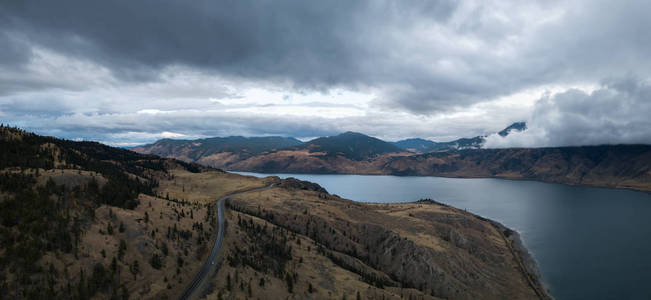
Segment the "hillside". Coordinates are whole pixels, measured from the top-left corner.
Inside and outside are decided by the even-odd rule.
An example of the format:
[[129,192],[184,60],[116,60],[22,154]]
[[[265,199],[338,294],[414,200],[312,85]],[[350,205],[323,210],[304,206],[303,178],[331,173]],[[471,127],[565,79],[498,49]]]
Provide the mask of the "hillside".
[[623,188],[651,191],[651,145],[603,145],[599,146],[517,149],[488,149],[439,152],[407,157],[396,157],[383,166],[383,173],[398,175],[426,175],[456,177],[493,177],[515,179],[528,179],[568,184]]
[[430,152],[435,150],[440,149],[439,143],[429,140],[418,138],[409,138],[411,139],[406,139],[398,141],[391,143],[398,147],[405,150],[418,153],[423,153]]
[[353,132],[347,132],[334,136],[317,138],[294,148],[295,149],[307,149],[311,153],[321,153],[322,156],[332,157],[339,156],[358,161],[376,157],[383,154],[403,152],[403,150],[396,146],[382,140],[359,133]]
[[651,145],[604,145],[598,146],[544,148],[446,150],[422,154],[400,155],[383,155],[367,161],[356,161],[339,158],[317,157],[304,152],[279,152],[256,156],[232,165],[234,170],[268,173],[318,173],[422,176],[468,177],[525,179],[566,184],[635,189],[645,191],[651,191]]
[[268,151],[285,148],[302,144],[302,142],[294,138],[271,136],[273,137],[250,137],[232,136],[230,137],[217,137],[204,139],[190,140],[185,140],[163,139],[147,145],[131,148],[135,152],[146,154],[155,154],[163,157],[174,158],[188,162],[195,162],[210,166],[212,161],[237,161],[243,159]]
[[[36,135],[13,128],[0,127],[0,294],[5,298],[34,299],[143,298],[156,299],[177,297],[190,280],[184,275],[196,273],[207,252],[216,225],[212,203],[204,199],[202,191],[211,191],[207,199],[236,190],[263,185],[262,181],[238,177],[233,181],[230,174],[151,155],[143,155],[93,142],[75,142]],[[190,192],[192,196],[174,192],[178,189]],[[211,188],[201,187],[208,182]]]
[[379,171],[382,165],[390,161],[393,157],[411,154],[390,143],[359,133],[348,132],[335,136],[318,138],[298,146],[260,154],[240,161],[230,163],[227,167],[231,170],[268,172],[276,172],[323,173],[363,173],[370,174]]
[[242,195],[228,201],[226,245],[223,263],[216,277],[217,281],[208,293],[208,298],[338,299],[548,299],[537,278],[534,264],[522,250],[517,234],[496,223],[430,200],[397,204],[376,204],[358,203],[331,195],[318,185],[289,178],[273,189]]

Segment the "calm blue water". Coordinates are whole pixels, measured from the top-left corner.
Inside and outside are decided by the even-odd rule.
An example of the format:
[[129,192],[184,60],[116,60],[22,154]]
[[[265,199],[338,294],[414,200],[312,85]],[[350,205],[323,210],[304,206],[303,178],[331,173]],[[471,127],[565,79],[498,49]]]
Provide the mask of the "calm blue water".
[[330,192],[348,199],[364,202],[404,202],[430,198],[500,222],[504,225],[520,232],[524,243],[537,261],[544,280],[550,287],[552,295],[558,300],[581,299],[651,299],[651,195],[646,193],[623,190],[570,186],[528,181],[515,181],[495,179],[455,179],[449,178],[346,175],[272,174],[239,173],[257,176],[293,177],[318,183]]

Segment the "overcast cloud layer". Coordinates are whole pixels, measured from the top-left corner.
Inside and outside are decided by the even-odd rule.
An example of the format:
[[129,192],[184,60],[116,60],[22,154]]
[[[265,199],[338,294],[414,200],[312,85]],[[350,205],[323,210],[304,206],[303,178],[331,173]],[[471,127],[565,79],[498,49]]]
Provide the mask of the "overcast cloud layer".
[[540,146],[617,143],[651,143],[651,85],[651,34],[650,1],[637,1],[211,1],[206,0],[184,1],[29,1],[0,1],[0,121],[32,130],[65,138],[98,140],[115,145],[136,145],[163,137],[182,138],[234,135],[281,135],[307,138],[353,130],[391,140],[409,137],[422,137],[440,141],[495,132],[515,121],[527,120],[530,130],[504,138],[490,136],[487,147]]

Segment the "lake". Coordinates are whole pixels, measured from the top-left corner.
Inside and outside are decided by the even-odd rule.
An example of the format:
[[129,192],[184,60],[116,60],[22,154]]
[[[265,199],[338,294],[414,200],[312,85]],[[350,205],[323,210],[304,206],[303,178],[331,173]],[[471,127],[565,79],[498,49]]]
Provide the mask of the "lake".
[[498,221],[521,234],[522,240],[538,263],[544,281],[550,288],[552,294],[557,300],[580,299],[651,299],[651,194],[626,190],[571,186],[530,181],[517,181],[497,179],[464,179],[454,178],[342,175],[282,174],[262,174],[237,172],[244,175],[291,177],[318,183],[330,192],[345,198],[362,202],[407,202],[428,198]]

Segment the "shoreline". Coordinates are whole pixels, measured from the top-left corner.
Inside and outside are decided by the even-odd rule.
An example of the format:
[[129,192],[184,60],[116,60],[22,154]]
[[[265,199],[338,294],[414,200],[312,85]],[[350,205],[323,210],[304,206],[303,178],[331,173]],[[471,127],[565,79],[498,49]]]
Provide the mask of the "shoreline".
[[253,171],[231,170],[224,170],[224,171],[237,174],[240,173],[253,173],[269,175],[278,174],[285,174],[289,175],[293,174],[310,175],[348,175],[371,176],[384,176],[407,177],[432,177],[458,179],[494,179],[514,181],[526,181],[553,184],[557,184],[574,187],[586,187],[619,190],[625,190],[644,193],[651,194],[651,187],[647,188],[638,188],[625,186],[592,184],[588,183],[573,183],[539,179],[531,178],[520,178],[502,177],[496,176],[492,177],[482,176],[457,176],[435,175],[405,175],[386,173],[350,173],[342,172],[344,173],[332,172],[271,172]]
[[[438,205],[449,207],[465,212],[465,213],[478,219],[489,223],[497,230],[504,240],[507,247],[517,262],[523,276],[531,287],[541,300],[554,300],[548,284],[544,281],[537,262],[522,241],[519,233],[516,231],[507,227],[499,222],[456,207],[448,204],[429,199],[423,199],[404,203],[417,203],[425,201]],[[389,203],[361,202],[371,204],[400,204],[398,203]],[[296,174],[298,173],[265,173],[267,174]],[[346,174],[324,174],[326,175],[344,175]],[[250,175],[237,173],[239,175],[252,176]],[[433,176],[418,176],[421,177],[435,177]],[[358,174],[347,174],[350,175],[360,175]],[[257,172],[247,172],[250,173],[255,173]]]
[[526,278],[533,290],[534,290],[541,300],[554,300],[548,284],[544,281],[539,269],[538,264],[529,251],[523,243],[518,232],[507,227],[496,221],[476,215],[476,217],[487,220],[489,222],[498,230],[504,239],[507,246],[511,251],[514,257],[518,262],[524,277]]
[[[518,232],[509,228],[497,221],[463,210],[467,214],[472,216],[480,220],[488,222],[498,231],[520,267],[523,275],[531,287],[541,300],[555,300],[551,293],[549,285],[544,281],[537,262],[522,241]],[[427,202],[442,206],[449,207],[459,210],[457,207],[431,199],[422,199],[409,203],[425,203]]]

